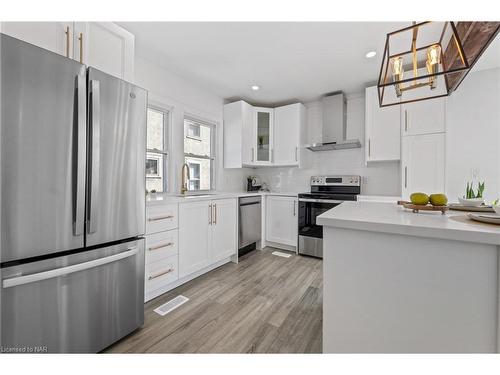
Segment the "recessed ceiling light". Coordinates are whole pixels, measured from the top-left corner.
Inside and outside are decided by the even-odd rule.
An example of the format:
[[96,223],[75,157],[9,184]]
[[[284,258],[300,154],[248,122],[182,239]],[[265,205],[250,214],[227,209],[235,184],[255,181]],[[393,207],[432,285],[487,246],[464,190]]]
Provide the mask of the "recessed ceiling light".
[[260,89],[261,88],[257,85],[252,85],[251,88],[252,90],[256,91]]
[[366,58],[372,58],[376,56],[376,51],[370,51],[366,53]]

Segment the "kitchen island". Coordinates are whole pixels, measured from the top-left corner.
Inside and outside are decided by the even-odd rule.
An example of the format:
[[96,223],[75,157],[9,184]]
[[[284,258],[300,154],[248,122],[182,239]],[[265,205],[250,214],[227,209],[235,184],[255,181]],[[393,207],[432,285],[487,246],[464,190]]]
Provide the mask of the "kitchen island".
[[445,216],[435,212],[421,212],[417,214],[391,203],[359,202],[345,202],[318,217],[317,222],[324,227],[323,258],[324,284],[323,336],[323,352],[328,353],[465,353],[469,352],[490,353],[499,351],[499,262],[500,226],[478,223],[468,220],[462,212],[449,211]]

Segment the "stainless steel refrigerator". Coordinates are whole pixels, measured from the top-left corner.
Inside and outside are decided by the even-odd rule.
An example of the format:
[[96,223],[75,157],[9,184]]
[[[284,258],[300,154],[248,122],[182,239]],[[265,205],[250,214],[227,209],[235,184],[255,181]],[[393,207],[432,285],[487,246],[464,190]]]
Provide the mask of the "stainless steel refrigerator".
[[0,189],[1,230],[0,247],[1,275],[0,302],[1,320],[0,345],[3,352],[98,352],[142,325],[144,320],[144,239],[140,237],[145,233],[145,176],[147,92],[143,89],[67,58],[10,37],[0,33],[1,138],[0,149],[1,180]]

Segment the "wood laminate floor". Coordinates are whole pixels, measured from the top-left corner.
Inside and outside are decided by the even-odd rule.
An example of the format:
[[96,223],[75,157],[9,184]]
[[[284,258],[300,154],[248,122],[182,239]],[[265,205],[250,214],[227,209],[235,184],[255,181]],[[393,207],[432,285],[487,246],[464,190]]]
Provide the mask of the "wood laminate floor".
[[[145,307],[145,323],[143,327],[110,347],[104,352],[117,353],[320,353],[322,349],[322,260],[294,255],[288,259],[270,254],[276,249],[267,248],[263,251],[254,251],[241,258],[239,264],[230,263],[185,284],[147,303]],[[152,310],[180,294],[190,298],[188,302],[165,316],[158,315]]]

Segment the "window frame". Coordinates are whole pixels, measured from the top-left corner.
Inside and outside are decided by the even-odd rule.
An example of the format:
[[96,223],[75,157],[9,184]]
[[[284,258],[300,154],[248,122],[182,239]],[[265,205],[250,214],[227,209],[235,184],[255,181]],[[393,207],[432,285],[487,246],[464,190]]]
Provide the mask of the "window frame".
[[[170,178],[168,172],[170,169],[170,157],[171,125],[172,108],[160,104],[150,100],[147,105],[147,111],[152,110],[163,114],[163,149],[149,149],[146,140],[146,154],[145,163],[150,156],[156,157],[163,156],[163,167],[161,172],[159,169],[158,177],[152,175],[148,176],[146,173],[146,178],[163,178],[162,189],[164,194],[169,192]],[[146,131],[147,129],[147,123],[146,125]]]
[[[217,147],[216,141],[217,127],[217,123],[213,121],[203,119],[193,115],[185,114],[183,120],[183,160],[186,164],[186,158],[192,158],[210,160],[210,189],[188,190],[187,195],[194,195],[214,192],[216,189],[216,181],[217,165],[216,161]],[[194,122],[202,126],[206,126],[210,128],[210,155],[202,155],[190,153],[187,153],[185,148],[184,139],[186,138],[202,142],[201,138],[196,138],[187,135],[186,128],[186,121]],[[188,181],[188,187],[191,180],[190,178]]]

